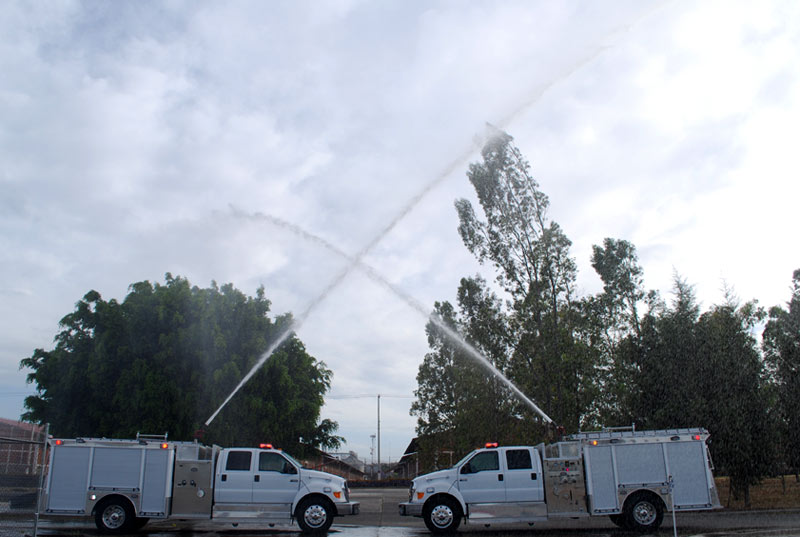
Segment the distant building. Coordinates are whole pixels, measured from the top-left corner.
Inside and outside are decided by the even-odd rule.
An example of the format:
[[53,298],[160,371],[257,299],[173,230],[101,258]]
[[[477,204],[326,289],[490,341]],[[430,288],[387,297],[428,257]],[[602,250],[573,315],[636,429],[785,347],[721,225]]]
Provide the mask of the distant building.
[[37,466],[42,464],[44,456],[43,441],[45,440],[46,428],[39,425],[0,418],[0,475],[33,475],[37,473]]
[[359,459],[357,453],[350,451],[346,453],[327,453],[328,455],[348,464],[349,465],[365,474],[367,466],[366,462]]
[[411,479],[419,475],[419,458],[418,454],[419,450],[419,445],[418,438],[414,437],[410,442],[403,455],[400,459],[395,468],[395,472],[402,478]]
[[363,470],[353,466],[346,462],[337,458],[330,454],[321,451],[317,451],[312,455],[301,460],[306,467],[312,469],[322,471],[337,475],[351,481],[362,480],[366,479],[366,475]]

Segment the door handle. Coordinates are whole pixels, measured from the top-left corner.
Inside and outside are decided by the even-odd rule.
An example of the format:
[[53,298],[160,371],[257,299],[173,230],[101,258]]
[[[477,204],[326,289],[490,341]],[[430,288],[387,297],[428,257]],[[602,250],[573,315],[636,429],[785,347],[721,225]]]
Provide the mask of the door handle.
[[466,478],[460,478],[459,481],[461,482],[465,482],[469,480]]
[[289,481],[290,483],[294,483],[298,482],[298,479],[290,479]]
[[498,481],[503,481],[504,479],[504,478],[503,474],[498,474]]
[[221,481],[227,481],[227,476],[226,474],[222,474],[221,477]]
[[260,475],[255,475],[254,477],[254,481],[256,482],[260,482]]
[[537,473],[533,472],[532,474],[531,472],[531,479],[533,480],[537,480]]

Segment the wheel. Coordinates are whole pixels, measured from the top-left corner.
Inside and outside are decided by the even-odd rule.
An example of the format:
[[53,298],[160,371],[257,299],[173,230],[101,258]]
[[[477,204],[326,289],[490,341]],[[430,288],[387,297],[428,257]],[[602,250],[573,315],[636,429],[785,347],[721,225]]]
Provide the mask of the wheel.
[[326,533],[330,527],[333,521],[333,508],[327,500],[315,498],[310,498],[301,502],[296,511],[296,517],[299,525],[304,534],[319,534]]
[[426,525],[431,532],[435,534],[447,534],[455,532],[459,526],[461,521],[461,510],[459,505],[453,499],[446,497],[439,497],[429,501],[424,508],[423,517]]
[[658,529],[662,523],[664,511],[663,504],[660,498],[651,493],[643,492],[639,492],[631,496],[625,503],[624,516],[626,527],[632,530],[642,532],[654,531]]
[[625,528],[626,527],[625,516],[622,514],[612,514],[614,515],[609,515],[609,517],[612,523],[621,528]]
[[108,500],[104,502],[96,508],[95,517],[95,523],[100,532],[116,534],[123,533],[134,527],[135,521],[135,515],[134,510],[129,501],[118,498]]

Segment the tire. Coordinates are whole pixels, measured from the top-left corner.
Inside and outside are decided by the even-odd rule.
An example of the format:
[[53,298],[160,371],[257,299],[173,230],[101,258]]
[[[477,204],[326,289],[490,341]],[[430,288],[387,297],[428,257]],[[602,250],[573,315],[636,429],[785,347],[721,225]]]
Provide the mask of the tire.
[[659,497],[652,493],[644,492],[639,492],[634,494],[625,502],[624,517],[625,525],[628,529],[639,532],[649,532],[657,530],[660,526],[663,520],[664,509],[663,503]]
[[447,497],[435,497],[426,504],[423,513],[423,517],[426,525],[431,533],[438,535],[451,534],[455,532],[459,526],[461,521],[462,515],[460,506],[452,499]]
[[333,507],[328,500],[317,498],[312,498],[301,501],[296,511],[296,519],[303,533],[308,534],[323,534],[327,532],[333,521]]
[[119,498],[113,498],[103,502],[96,508],[95,515],[95,523],[99,531],[106,534],[119,534],[127,532],[133,528],[136,519],[134,510],[130,502],[125,499]]
[[614,515],[609,515],[609,519],[610,519],[612,523],[621,528],[626,528],[626,523],[624,514],[612,514]]

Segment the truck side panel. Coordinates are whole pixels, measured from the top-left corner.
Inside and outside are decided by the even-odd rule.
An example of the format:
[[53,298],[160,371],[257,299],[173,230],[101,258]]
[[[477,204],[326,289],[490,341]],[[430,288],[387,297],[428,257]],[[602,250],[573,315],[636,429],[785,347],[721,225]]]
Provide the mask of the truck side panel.
[[173,450],[154,450],[145,450],[145,462],[140,509],[140,515],[149,517],[166,516],[167,512],[167,502],[169,482],[172,474],[171,467]]
[[674,442],[666,445],[670,468],[670,472],[674,481],[674,502],[676,510],[687,509],[694,507],[706,507],[712,503],[708,484],[705,455],[705,444],[698,442]]
[[94,451],[89,489],[94,490],[139,491],[141,480],[143,448],[93,447]]
[[52,450],[46,510],[48,512],[81,513],[85,512],[87,479],[90,460],[90,449],[80,449],[60,448]]
[[662,484],[667,482],[667,476],[662,443],[652,444],[625,444],[615,446],[618,475],[618,483],[624,485],[641,485]]
[[605,512],[618,512],[619,508],[615,473],[613,459],[613,446],[607,445],[605,446],[591,447],[586,449],[587,482],[587,490],[589,494],[589,508],[592,514],[599,514]]

